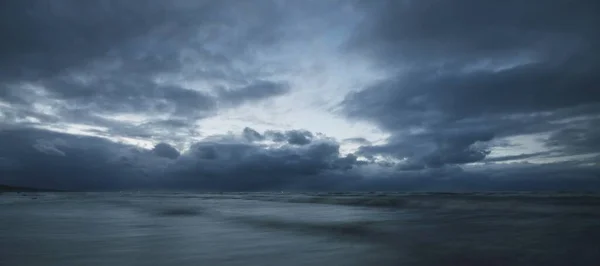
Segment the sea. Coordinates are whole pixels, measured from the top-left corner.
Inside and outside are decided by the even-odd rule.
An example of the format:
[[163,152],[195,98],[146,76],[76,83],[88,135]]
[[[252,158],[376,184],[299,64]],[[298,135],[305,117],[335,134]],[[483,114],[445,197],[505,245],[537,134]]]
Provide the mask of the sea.
[[580,193],[501,193],[399,193],[377,192],[315,193],[206,193],[174,192],[60,192],[0,193],[0,266],[50,265],[63,266],[167,266],[208,265],[212,266],[285,265],[293,266],[318,265],[336,266],[369,265],[379,266],[395,265],[540,265],[549,266],[600,265],[600,195]]

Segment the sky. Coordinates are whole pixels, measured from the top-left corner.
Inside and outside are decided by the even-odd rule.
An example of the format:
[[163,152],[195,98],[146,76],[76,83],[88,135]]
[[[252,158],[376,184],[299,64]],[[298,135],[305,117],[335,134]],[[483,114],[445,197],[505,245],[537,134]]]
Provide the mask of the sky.
[[219,191],[342,190],[472,191],[477,190],[600,190],[600,30],[600,3],[595,0],[518,0],[495,1],[467,0],[220,0],[125,1],[117,0],[5,0],[0,3],[0,184],[76,190],[149,189],[185,189]]

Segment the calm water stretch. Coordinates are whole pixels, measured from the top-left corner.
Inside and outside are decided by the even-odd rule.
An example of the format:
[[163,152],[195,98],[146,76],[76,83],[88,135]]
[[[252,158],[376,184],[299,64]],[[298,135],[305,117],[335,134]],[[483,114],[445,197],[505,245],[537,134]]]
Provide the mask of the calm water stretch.
[[0,266],[51,265],[109,265],[113,266],[128,265],[150,266],[155,265],[463,265],[597,265],[600,260],[600,196],[584,194],[497,193],[491,194],[387,193],[317,193],[311,194],[255,193],[204,194],[186,193],[6,193],[0,194]]

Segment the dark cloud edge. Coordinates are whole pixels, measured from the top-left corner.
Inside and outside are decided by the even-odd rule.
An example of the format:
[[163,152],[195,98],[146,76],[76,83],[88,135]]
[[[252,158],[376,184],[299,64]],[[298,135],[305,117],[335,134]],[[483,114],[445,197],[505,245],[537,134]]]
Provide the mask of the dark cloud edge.
[[140,189],[216,191],[385,191],[441,191],[558,190],[600,191],[600,166],[590,161],[544,164],[491,164],[475,167],[463,167],[452,165],[436,168],[419,169],[401,168],[396,165],[385,165],[359,160],[353,155],[342,156],[339,152],[339,144],[329,139],[316,139],[307,145],[285,144],[278,148],[268,148],[262,144],[248,141],[241,135],[239,139],[215,139],[197,142],[187,151],[180,153],[169,144],[160,143],[151,150],[113,142],[102,138],[73,135],[29,128],[15,128],[0,131],[0,183],[8,185],[69,190],[117,190]]
[[[341,114],[351,119],[364,120],[374,124],[391,135],[386,144],[362,146],[358,153],[368,157],[382,155],[406,160],[400,167],[404,170],[422,170],[474,163],[489,163],[553,157],[573,157],[573,164],[579,161],[576,157],[600,153],[600,91],[594,90],[600,83],[597,73],[600,68],[597,49],[600,35],[594,30],[598,21],[596,1],[580,1],[575,4],[569,1],[558,0],[542,5],[535,1],[507,1],[493,5],[481,1],[461,0],[452,3],[432,0],[416,1],[358,1],[357,9],[364,11],[364,18],[344,47],[350,54],[363,56],[388,72],[389,76],[356,92],[348,94],[341,106]],[[508,137],[542,133],[550,135],[540,143],[550,151],[494,158],[488,157],[494,147],[493,141]]]

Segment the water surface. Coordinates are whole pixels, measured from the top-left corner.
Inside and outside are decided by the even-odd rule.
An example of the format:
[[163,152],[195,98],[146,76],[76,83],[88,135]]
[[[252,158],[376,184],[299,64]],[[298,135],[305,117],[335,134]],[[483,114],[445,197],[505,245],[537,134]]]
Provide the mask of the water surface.
[[460,194],[425,193],[204,193],[4,193],[0,195],[0,265],[181,265],[493,265],[596,265],[600,258],[600,196],[587,194],[545,193],[482,193]]

